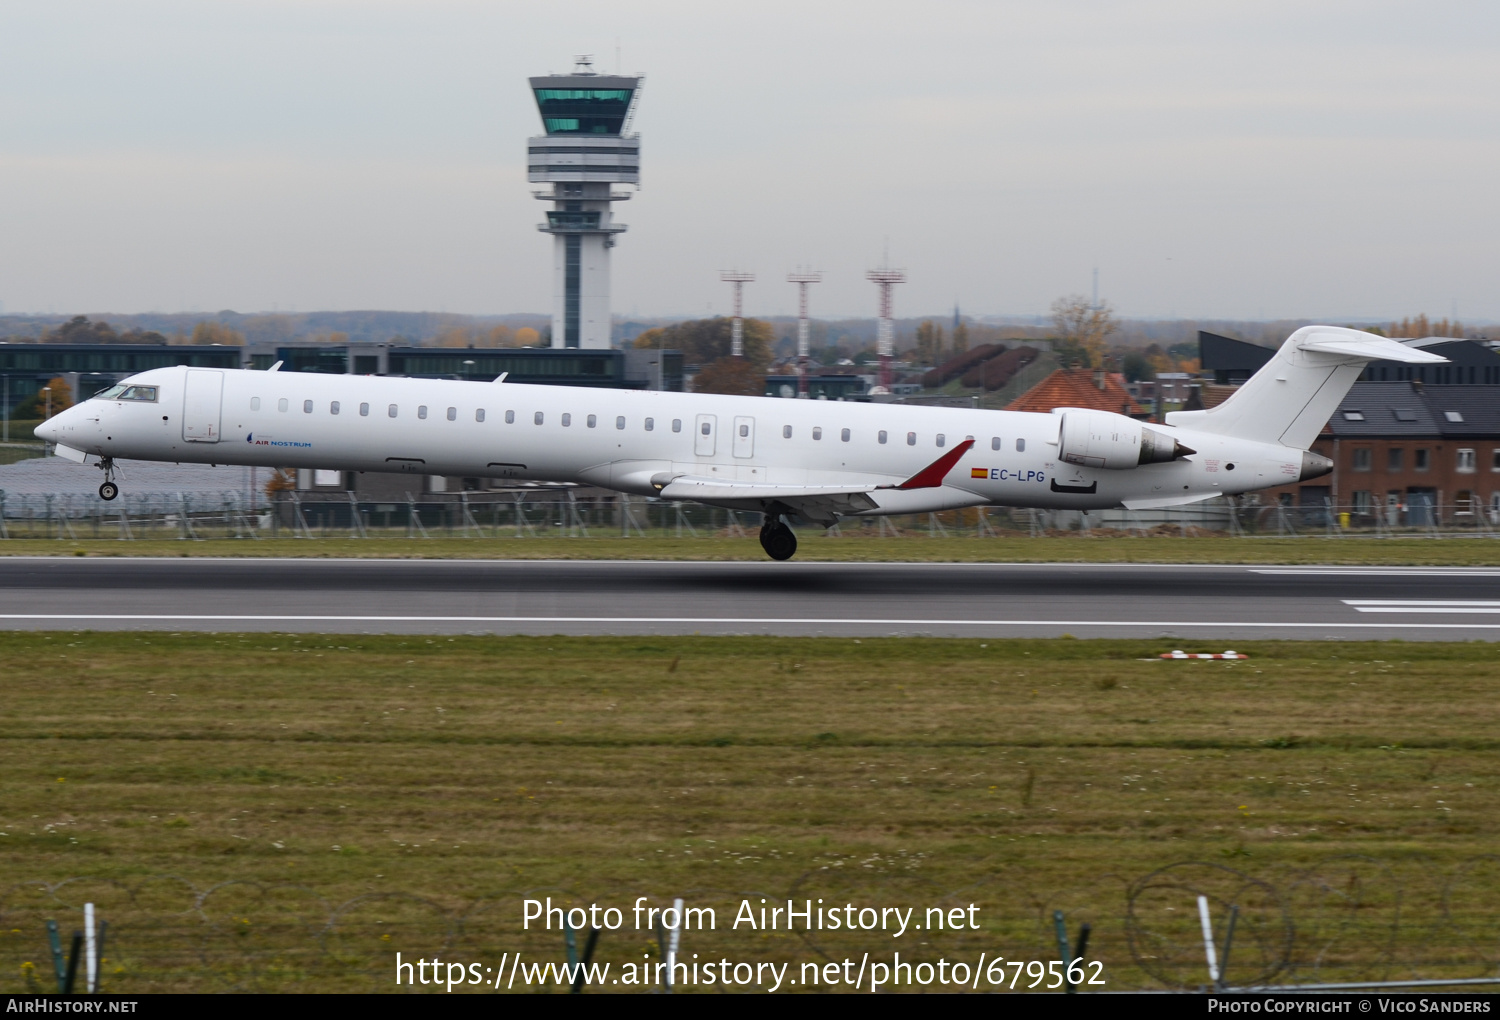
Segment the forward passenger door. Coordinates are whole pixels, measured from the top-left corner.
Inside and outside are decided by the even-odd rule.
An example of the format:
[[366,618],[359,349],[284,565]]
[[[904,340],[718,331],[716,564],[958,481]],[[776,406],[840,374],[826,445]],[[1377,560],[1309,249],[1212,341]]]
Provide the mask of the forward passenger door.
[[185,380],[182,434],[184,440],[192,442],[216,443],[220,440],[222,406],[223,372],[215,370],[188,369]]

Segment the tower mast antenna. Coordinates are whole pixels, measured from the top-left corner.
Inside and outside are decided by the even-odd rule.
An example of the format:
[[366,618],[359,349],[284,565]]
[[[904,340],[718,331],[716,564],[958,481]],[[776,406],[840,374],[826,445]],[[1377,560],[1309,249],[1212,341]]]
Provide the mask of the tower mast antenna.
[[866,272],[866,278],[877,285],[879,292],[879,316],[877,324],[877,351],[880,361],[881,386],[886,394],[890,393],[891,379],[891,364],[894,354],[893,289],[895,284],[906,282],[905,270],[890,267],[886,258],[881,267]]
[[735,357],[742,357],[744,353],[743,346],[743,326],[742,303],[743,284],[755,281],[755,274],[735,269],[720,272],[721,280],[732,284],[733,294],[733,312],[731,342],[731,354]]
[[821,272],[813,270],[799,269],[787,275],[787,281],[798,284],[799,294],[797,336],[798,380],[798,398],[807,399],[807,365],[810,351],[809,286],[822,280]]

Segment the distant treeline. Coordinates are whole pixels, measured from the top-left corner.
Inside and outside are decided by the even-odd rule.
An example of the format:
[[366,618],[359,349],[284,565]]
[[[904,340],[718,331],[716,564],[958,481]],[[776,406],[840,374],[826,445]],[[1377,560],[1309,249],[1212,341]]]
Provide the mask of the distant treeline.
[[539,337],[547,335],[551,322],[546,315],[526,314],[476,316],[447,313],[420,313],[365,311],[246,314],[228,311],[211,314],[97,314],[86,316],[0,316],[0,336],[13,342],[97,343],[282,343],[324,340],[426,344],[457,331],[467,336],[486,337],[499,326],[514,334],[530,328]]

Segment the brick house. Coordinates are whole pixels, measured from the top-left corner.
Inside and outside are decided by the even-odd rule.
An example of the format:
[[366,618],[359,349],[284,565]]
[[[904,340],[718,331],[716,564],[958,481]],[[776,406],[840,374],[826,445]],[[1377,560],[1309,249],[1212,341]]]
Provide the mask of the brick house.
[[1419,382],[1356,382],[1312,448],[1335,462],[1333,473],[1310,484],[1285,486],[1260,492],[1262,501],[1351,513],[1354,524],[1374,524],[1377,513],[1385,525],[1412,525],[1481,523],[1500,523],[1500,385],[1424,385]]

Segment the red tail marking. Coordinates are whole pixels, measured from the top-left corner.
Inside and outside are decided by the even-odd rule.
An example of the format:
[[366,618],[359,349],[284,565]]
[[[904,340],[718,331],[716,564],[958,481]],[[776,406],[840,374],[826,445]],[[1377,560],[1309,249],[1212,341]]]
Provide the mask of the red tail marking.
[[967,439],[901,484],[894,487],[899,490],[904,490],[937,487],[942,485],[945,478],[955,465],[975,444],[974,439]]

